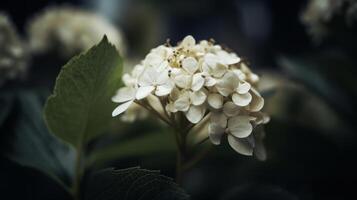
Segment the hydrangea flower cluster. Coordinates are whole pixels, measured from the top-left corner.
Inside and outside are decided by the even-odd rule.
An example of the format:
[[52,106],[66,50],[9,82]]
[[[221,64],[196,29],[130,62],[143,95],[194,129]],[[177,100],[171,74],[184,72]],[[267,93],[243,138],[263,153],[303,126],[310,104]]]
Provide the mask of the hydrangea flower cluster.
[[100,41],[105,33],[108,38],[120,51],[122,54],[126,51],[122,32],[103,17],[92,12],[69,6],[62,6],[58,7],[51,7],[47,9],[42,13],[31,20],[27,28],[31,50],[35,53],[42,53],[54,48],[58,48],[63,55],[64,56],[71,56],[77,53],[88,49]]
[[[326,37],[332,33],[334,28],[333,24],[337,23],[340,25],[346,25],[349,27],[355,25],[357,17],[357,2],[354,0],[309,0],[307,3],[306,9],[302,12],[301,17],[301,21],[306,27],[307,31],[313,38],[317,42],[319,42]],[[332,20],[338,20],[338,18],[344,19],[341,21],[336,22]]]
[[209,123],[208,134],[212,143],[218,145],[223,135],[227,135],[230,146],[239,153],[252,156],[255,143],[253,133],[253,127],[268,122],[269,118],[261,112],[264,104],[264,100],[255,88],[260,78],[250,70],[245,62],[234,53],[228,51],[211,41],[203,40],[197,43],[192,36],[187,36],[176,46],[172,46],[168,43],[152,49],[142,62],[134,67],[131,73],[122,75],[125,87],[120,88],[112,100],[120,105],[115,108],[112,115],[117,116],[136,104],[140,105],[155,113],[164,121],[176,128],[186,129],[202,122]]
[[29,58],[24,42],[22,41],[10,19],[4,14],[0,12],[0,86],[5,82],[13,79],[20,78],[24,76],[28,66],[28,62]]

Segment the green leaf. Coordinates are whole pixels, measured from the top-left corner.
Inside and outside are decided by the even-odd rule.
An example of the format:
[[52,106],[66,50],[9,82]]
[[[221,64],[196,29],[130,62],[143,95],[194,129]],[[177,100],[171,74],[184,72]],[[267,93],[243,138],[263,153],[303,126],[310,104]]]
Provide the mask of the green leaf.
[[135,167],[134,168],[122,169],[123,170],[105,169],[97,172],[91,175],[88,180],[86,189],[84,194],[85,200],[140,200],[152,200],[156,199],[165,200],[185,200],[190,198],[171,178],[161,175],[160,175],[159,171],[154,171],[142,169]]
[[65,141],[77,147],[83,142],[87,142],[104,132],[112,118],[111,113],[115,105],[111,102],[111,98],[120,85],[121,81],[122,64],[122,60],[114,46],[110,44],[105,36],[99,44],[93,47],[87,52],[70,60],[62,69],[57,79],[53,94],[48,99],[45,106],[45,119],[50,131]]
[[64,143],[48,132],[43,119],[42,111],[45,100],[49,93],[44,93],[30,90],[32,91],[20,91],[13,94],[14,99],[13,103],[13,107],[5,123],[1,128],[1,132],[6,135],[6,146],[2,152],[4,156],[21,165],[34,168],[46,174],[63,185],[63,183],[68,186],[73,178],[75,152],[73,148]]
[[33,168],[19,165],[19,164],[3,157],[4,156],[0,156],[0,181],[1,199],[10,199],[33,200],[33,199],[40,200],[73,200],[72,196],[68,191],[55,181],[41,172]]
[[120,141],[114,143],[106,146],[93,152],[89,159],[89,164],[97,163],[101,163],[109,161],[115,159],[119,159],[128,157],[141,156],[148,156],[165,153],[174,154],[176,150],[176,146],[174,140],[173,134],[169,132],[163,131],[156,132],[152,132],[129,139],[122,140],[120,137]]
[[357,106],[355,102],[357,98],[357,92],[354,86],[355,79],[353,76],[356,70],[353,64],[346,61],[346,59],[342,58],[337,54],[329,53],[322,54],[314,54],[311,56],[280,57],[277,62],[282,66],[283,70],[293,78],[304,84],[309,90],[313,92],[326,101],[344,120],[348,121],[352,124],[355,124],[354,115],[354,111]]
[[7,91],[5,94],[1,94],[0,99],[0,126],[1,126],[8,116],[11,109],[12,109],[13,101],[13,95],[10,94],[9,95]]

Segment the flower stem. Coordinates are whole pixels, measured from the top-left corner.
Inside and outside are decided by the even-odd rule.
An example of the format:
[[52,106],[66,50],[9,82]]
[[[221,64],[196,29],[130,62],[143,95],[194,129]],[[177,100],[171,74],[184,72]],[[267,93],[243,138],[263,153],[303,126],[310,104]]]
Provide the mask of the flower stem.
[[180,129],[176,129],[175,134],[176,138],[177,150],[176,169],[176,180],[177,184],[181,185],[182,183],[183,170],[183,166],[185,161],[186,141],[185,135]]
[[183,172],[182,155],[180,151],[177,151],[176,169],[176,183],[180,185],[182,185],[182,178]]
[[76,157],[75,169],[74,180],[72,187],[72,191],[74,199],[76,200],[80,200],[81,197],[80,192],[80,188],[81,178],[83,171],[82,159],[83,153],[83,146],[81,141],[79,145],[78,145]]
[[182,166],[182,170],[187,170],[191,168],[204,158],[205,158],[205,156],[209,153],[212,148],[212,146],[209,147],[203,150],[196,154],[193,158],[188,161]]
[[[212,146],[209,146],[209,147],[202,150],[194,155],[190,158],[189,159],[186,157],[187,153],[187,147],[186,138],[187,134],[181,131],[177,131],[175,132],[176,138],[177,150],[176,171],[176,183],[180,185],[182,185],[182,179],[184,172],[190,169],[191,168],[203,159],[205,158],[212,148]],[[199,145],[203,143],[209,139],[205,138],[196,145]]]

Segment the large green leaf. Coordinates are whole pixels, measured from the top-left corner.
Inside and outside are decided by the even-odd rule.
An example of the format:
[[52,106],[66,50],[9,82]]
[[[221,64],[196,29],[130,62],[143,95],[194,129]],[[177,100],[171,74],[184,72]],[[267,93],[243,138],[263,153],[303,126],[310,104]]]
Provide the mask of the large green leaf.
[[65,141],[77,147],[80,144],[96,137],[104,131],[111,119],[111,113],[115,105],[111,102],[111,98],[115,93],[116,89],[120,86],[122,67],[122,60],[114,46],[109,43],[105,36],[102,41],[97,45],[93,47],[87,52],[70,60],[62,69],[57,79],[53,94],[49,97],[45,106],[45,119],[50,131]]
[[69,185],[73,177],[75,151],[69,145],[64,143],[48,132],[43,119],[42,111],[45,100],[49,92],[45,92],[32,90],[21,90],[8,95],[13,96],[12,109],[0,130],[4,134],[4,138],[3,155],[15,162],[25,166],[34,168],[48,175],[61,183]]
[[106,169],[102,170],[91,175],[88,180],[86,189],[84,194],[85,200],[151,200],[158,199],[163,200],[184,200],[189,199],[189,196],[185,193],[183,189],[179,188],[177,184],[173,182],[171,178],[159,174],[159,171],[152,171],[138,168],[137,166],[133,168],[123,169],[122,170]]

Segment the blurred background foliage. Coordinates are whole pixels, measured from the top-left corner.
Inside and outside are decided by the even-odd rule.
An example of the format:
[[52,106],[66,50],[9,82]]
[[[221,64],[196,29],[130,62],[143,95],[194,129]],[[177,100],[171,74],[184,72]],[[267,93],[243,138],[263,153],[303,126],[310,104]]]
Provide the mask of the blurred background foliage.
[[[354,199],[357,176],[356,168],[357,138],[357,119],[354,114],[357,110],[357,73],[356,28],[357,4],[352,0],[267,1],[263,0],[146,0],[111,0],[33,1],[21,0],[0,3],[0,10],[7,15],[22,41],[30,40],[28,30],[32,20],[50,6],[72,5],[99,14],[116,26],[122,34],[125,45],[124,65],[127,71],[144,56],[151,48],[163,43],[169,38],[174,43],[190,33],[198,39],[214,38],[217,42],[225,45],[248,60],[261,77],[260,89],[266,98],[265,111],[271,115],[271,121],[266,127],[265,144],[268,158],[264,161],[238,155],[224,144],[213,148],[205,159],[185,174],[183,187],[192,199]],[[71,184],[74,150],[50,134],[46,128],[42,118],[42,111],[45,100],[53,88],[55,79],[61,67],[74,55],[62,54],[63,49],[53,48],[40,53],[32,54],[29,60],[26,53],[20,59],[27,58],[28,72],[20,78],[7,78],[0,82],[0,188],[2,193],[16,199],[70,199],[69,194],[59,185]],[[166,176],[174,177],[175,154],[176,148],[170,130],[152,117],[128,124],[115,117],[108,133],[91,142],[86,160],[88,172],[108,167],[123,168],[137,166],[148,169],[158,169]],[[0,65],[0,79],[8,71]],[[0,40],[2,49],[7,40]]]

